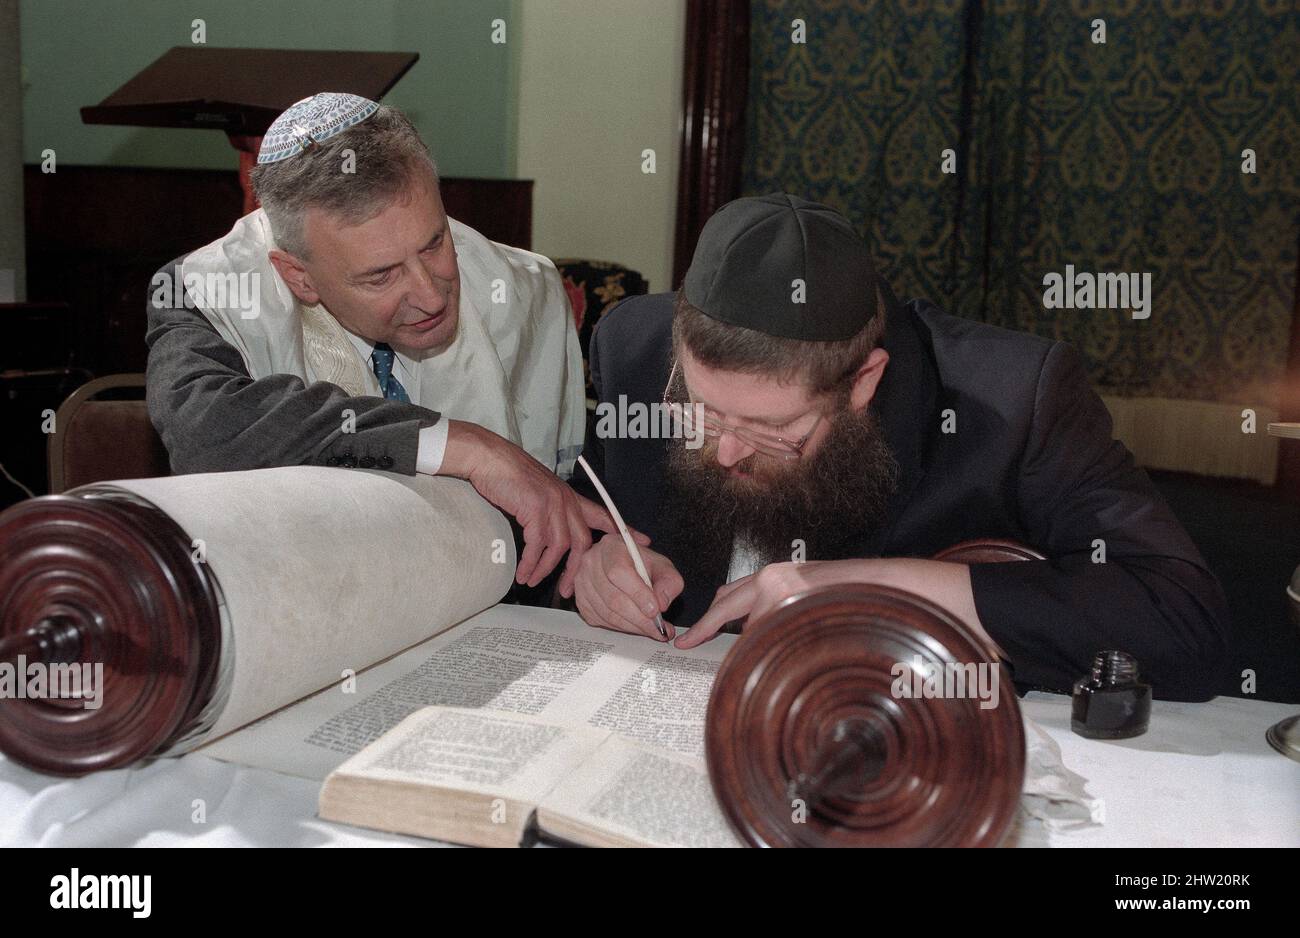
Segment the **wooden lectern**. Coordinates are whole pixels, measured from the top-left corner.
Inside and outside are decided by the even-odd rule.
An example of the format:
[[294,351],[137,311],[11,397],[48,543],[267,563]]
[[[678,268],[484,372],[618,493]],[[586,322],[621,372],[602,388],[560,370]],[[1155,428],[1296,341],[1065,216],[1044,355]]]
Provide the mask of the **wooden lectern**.
[[245,195],[244,214],[258,206],[248,181],[263,135],[278,114],[301,99],[322,91],[346,92],[379,101],[418,60],[418,53],[188,47],[173,47],[97,105],[80,108],[84,123],[158,127],[222,129],[240,154],[240,176]]

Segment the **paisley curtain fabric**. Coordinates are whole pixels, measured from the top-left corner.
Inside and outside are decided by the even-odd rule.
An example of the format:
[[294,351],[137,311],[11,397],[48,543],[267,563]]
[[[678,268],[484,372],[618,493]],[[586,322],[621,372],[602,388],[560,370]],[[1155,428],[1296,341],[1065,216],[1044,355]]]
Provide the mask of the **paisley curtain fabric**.
[[[1085,354],[1098,390],[1111,395],[1225,402],[1276,408],[1292,321],[1300,230],[1300,17],[1292,0],[1157,0],[959,3],[894,0],[815,0],[800,4],[754,0],[751,25],[751,69],[744,193],[786,190],[833,205],[858,225],[900,296],[926,296],[959,315],[1068,340]],[[1136,319],[1127,308],[1044,309],[1045,274],[1066,274],[1067,264],[1075,271],[1151,274],[1150,318]]]

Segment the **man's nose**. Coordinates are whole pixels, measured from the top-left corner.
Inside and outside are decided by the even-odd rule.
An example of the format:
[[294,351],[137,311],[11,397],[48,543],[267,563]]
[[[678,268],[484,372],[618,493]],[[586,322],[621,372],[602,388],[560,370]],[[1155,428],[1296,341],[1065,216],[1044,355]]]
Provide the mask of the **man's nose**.
[[444,308],[447,302],[447,295],[445,290],[440,287],[441,281],[432,276],[422,262],[417,261],[414,265],[412,288],[408,297],[409,302],[414,306],[430,314],[436,314]]
[[732,431],[724,429],[718,439],[717,456],[718,463],[725,468],[730,468],[755,452],[754,448],[739,439]]

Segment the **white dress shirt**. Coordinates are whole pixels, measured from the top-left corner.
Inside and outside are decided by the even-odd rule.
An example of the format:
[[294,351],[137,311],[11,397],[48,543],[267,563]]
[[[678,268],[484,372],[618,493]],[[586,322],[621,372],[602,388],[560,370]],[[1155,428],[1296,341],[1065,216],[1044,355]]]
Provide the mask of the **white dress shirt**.
[[[448,418],[444,413],[434,426],[422,428],[419,432],[416,465],[417,472],[433,475],[437,474],[444,458],[448,435]],[[410,359],[394,348],[395,356],[394,372],[411,400],[419,403],[419,376]],[[373,375],[372,355],[375,348],[373,343],[349,331],[347,335]]]
[[759,571],[764,565],[757,553],[750,548],[746,542],[738,538],[733,543],[733,550],[727,579],[729,583]]

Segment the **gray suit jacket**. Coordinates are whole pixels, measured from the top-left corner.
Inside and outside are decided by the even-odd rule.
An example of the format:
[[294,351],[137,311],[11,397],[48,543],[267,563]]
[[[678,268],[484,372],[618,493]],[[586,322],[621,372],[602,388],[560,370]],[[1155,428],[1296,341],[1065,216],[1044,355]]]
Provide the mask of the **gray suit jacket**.
[[[307,464],[381,469],[406,474],[415,474],[419,429],[435,424],[441,415],[427,408],[371,396],[354,397],[327,381],[308,384],[294,375],[276,375],[253,380],[236,348],[225,341],[200,311],[182,306],[155,306],[150,298],[148,313],[147,401],[150,417],[167,448],[174,473],[212,472]],[[180,257],[159,272],[179,279]],[[355,414],[355,432],[343,433],[348,409]]]

